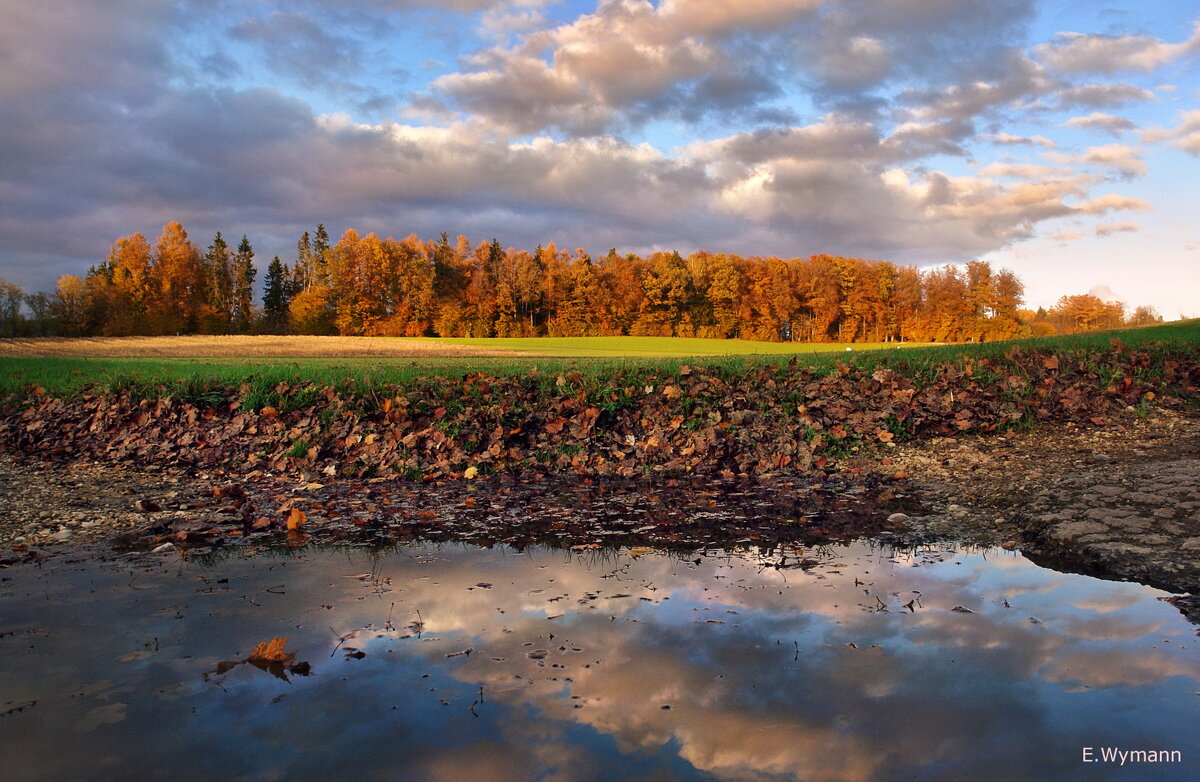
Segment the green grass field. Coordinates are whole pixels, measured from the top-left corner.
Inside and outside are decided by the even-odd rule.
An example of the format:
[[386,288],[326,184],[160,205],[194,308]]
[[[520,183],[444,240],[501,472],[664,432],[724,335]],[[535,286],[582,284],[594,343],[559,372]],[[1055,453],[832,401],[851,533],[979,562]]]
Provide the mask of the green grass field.
[[313,382],[324,385],[351,383],[362,388],[409,381],[426,375],[457,376],[471,371],[495,374],[522,374],[535,369],[546,375],[573,370],[600,375],[620,368],[647,367],[673,370],[684,364],[718,365],[734,372],[752,365],[790,360],[791,356],[821,371],[848,362],[864,367],[886,365],[914,373],[963,358],[1001,355],[1015,345],[1057,351],[1104,349],[1116,337],[1132,347],[1162,341],[1194,355],[1200,348],[1200,319],[1150,327],[1098,333],[970,345],[917,346],[778,343],[671,338],[610,337],[476,340],[458,339],[444,342],[501,348],[521,352],[519,356],[366,358],[342,358],[316,355],[302,358],[282,358],[225,356],[206,358],[0,357],[0,396],[18,393],[36,385],[56,395],[70,394],[90,385],[99,389],[131,389],[147,395],[181,393],[188,395],[203,394],[206,387],[247,383],[263,389],[280,383]]

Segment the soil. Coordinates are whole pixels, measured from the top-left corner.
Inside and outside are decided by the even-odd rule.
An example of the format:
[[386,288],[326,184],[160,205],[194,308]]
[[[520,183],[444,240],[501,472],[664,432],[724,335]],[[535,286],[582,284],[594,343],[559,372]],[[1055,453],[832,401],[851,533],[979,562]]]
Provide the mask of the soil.
[[971,545],[1016,547],[1039,564],[1108,578],[1137,581],[1177,593],[1200,594],[1200,416],[1193,406],[1166,403],[1142,414],[1129,409],[1109,426],[1046,425],[1020,435],[943,438],[904,444],[852,463],[825,479],[685,482],[551,479],[526,481],[502,479],[432,483],[338,479],[319,484],[290,475],[259,473],[244,475],[83,462],[63,466],[0,452],[0,565],[66,545],[103,544],[106,550],[180,550],[197,553],[230,544],[327,543],[389,544],[415,538],[454,539],[519,546],[540,542],[578,548],[647,545],[692,550],[721,545],[790,546],[791,565],[803,564],[803,547],[868,534],[900,544],[947,538]]
[[1200,594],[1200,417],[1195,408],[1179,403],[1160,406],[1144,414],[1129,410],[1107,427],[1050,425],[1013,437],[940,438],[896,448],[896,456],[864,465],[866,470],[907,473],[915,495],[929,505],[930,514],[908,521],[912,534],[955,538],[973,543],[1017,548],[1040,565],[1113,579],[1137,581],[1173,592]]

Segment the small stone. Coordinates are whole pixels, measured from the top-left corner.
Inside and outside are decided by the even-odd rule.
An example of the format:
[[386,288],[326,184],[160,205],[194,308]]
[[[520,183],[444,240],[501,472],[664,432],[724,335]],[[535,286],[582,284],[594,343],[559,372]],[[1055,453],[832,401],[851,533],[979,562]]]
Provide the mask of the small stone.
[[152,549],[151,553],[163,553],[168,552],[174,550],[175,546],[172,542],[166,542]]
[[908,522],[910,518],[907,514],[898,512],[892,514],[887,517],[887,521],[890,523],[902,524]]

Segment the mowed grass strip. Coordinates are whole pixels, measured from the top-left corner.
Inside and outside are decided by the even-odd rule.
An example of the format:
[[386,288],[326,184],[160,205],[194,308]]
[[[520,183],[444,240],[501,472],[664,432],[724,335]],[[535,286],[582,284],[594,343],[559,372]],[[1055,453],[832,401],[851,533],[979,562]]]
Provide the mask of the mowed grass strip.
[[[148,397],[175,395],[197,398],[218,387],[251,384],[264,390],[280,383],[355,387],[365,393],[385,385],[401,385],[426,376],[457,377],[473,372],[500,375],[524,374],[536,370],[545,377],[576,370],[595,383],[617,370],[635,368],[673,372],[685,364],[716,366],[731,377],[759,365],[795,359],[818,370],[835,371],[840,363],[866,368],[888,366],[915,379],[933,375],[943,364],[1001,356],[1016,346],[1054,353],[1103,351],[1115,337],[1131,347],[1161,343],[1163,355],[1196,355],[1200,350],[1200,319],[1142,328],[1005,342],[936,346],[892,345],[772,343],[674,338],[605,337],[492,340],[399,340],[357,337],[269,337],[290,354],[251,353],[248,341],[260,338],[198,337],[135,338],[145,340],[180,340],[174,350],[188,349],[195,354],[125,356],[31,356],[0,353],[0,395],[19,393],[36,386],[56,395],[68,395],[89,387],[99,390],[126,390]],[[358,343],[421,343],[425,352],[405,353],[399,348],[380,354],[339,354]],[[200,353],[204,341],[213,341],[209,354]],[[359,350],[377,350],[365,344]],[[232,348],[242,339],[240,351]]]

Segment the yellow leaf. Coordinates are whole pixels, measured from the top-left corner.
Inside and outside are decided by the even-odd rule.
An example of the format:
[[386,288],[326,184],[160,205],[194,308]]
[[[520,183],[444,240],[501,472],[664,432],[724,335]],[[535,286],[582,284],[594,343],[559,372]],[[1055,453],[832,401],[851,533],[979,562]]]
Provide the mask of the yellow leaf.
[[249,662],[266,664],[279,663],[288,663],[294,658],[294,654],[285,651],[287,637],[277,637],[268,641],[259,643],[247,658]]
[[469,479],[473,479],[477,476],[479,472],[476,466],[472,465],[467,467],[463,474],[465,478]]
[[289,531],[298,529],[306,520],[306,514],[298,508],[292,508],[287,519],[287,528]]

